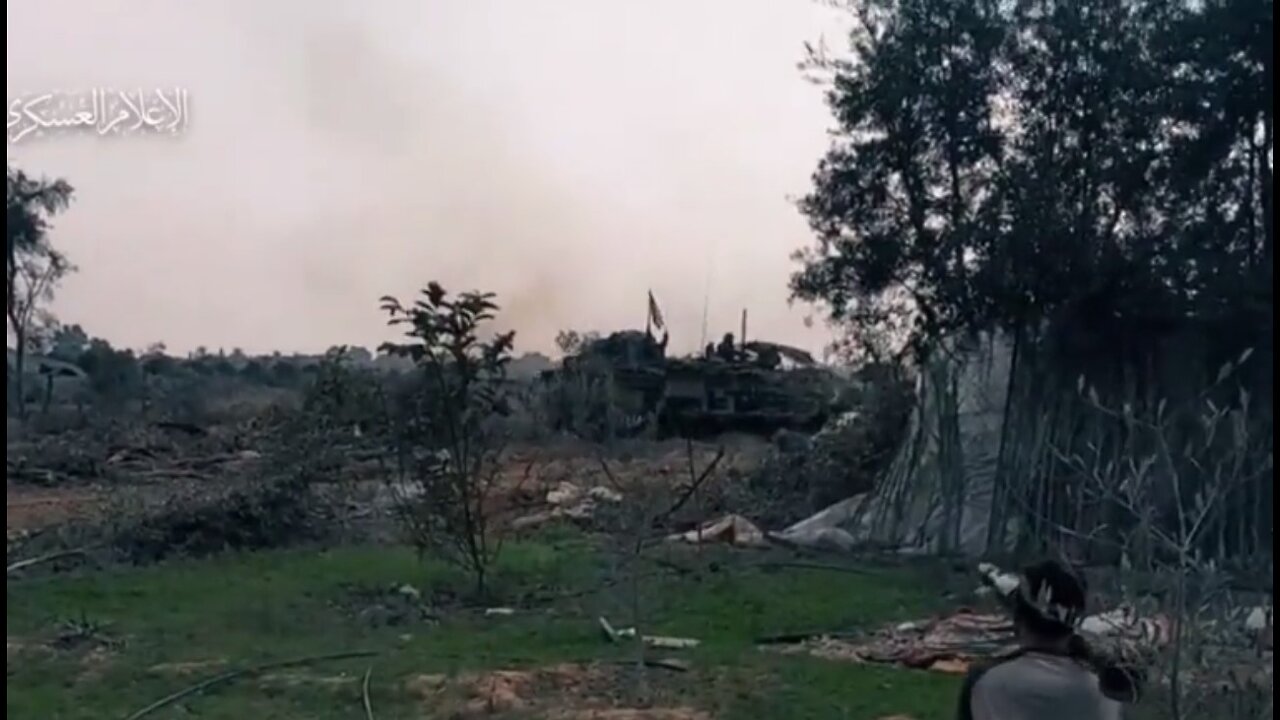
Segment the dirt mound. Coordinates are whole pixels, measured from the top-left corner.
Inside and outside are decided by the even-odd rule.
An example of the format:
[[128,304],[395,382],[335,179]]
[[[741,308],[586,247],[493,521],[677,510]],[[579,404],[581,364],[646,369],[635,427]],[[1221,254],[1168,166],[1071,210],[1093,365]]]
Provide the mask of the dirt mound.
[[406,690],[437,715],[464,720],[479,718],[518,716],[554,720],[714,720],[707,712],[686,707],[620,708],[612,699],[620,679],[616,668],[594,665],[561,664],[537,669],[465,673],[451,677],[443,675],[419,675],[406,682]]

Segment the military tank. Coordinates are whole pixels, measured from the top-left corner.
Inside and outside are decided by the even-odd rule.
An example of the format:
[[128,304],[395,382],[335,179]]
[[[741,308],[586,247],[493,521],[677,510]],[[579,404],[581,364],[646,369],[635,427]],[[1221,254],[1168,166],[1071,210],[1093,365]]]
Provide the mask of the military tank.
[[618,332],[586,344],[579,352],[564,359],[561,367],[542,375],[554,399],[556,424],[563,429],[580,431],[585,427],[625,436],[653,428],[661,436],[697,437],[732,431],[768,435],[781,429],[816,431],[834,412],[839,378],[801,349],[760,341],[735,346],[724,343],[699,357],[667,358],[665,344],[650,333],[632,330]]

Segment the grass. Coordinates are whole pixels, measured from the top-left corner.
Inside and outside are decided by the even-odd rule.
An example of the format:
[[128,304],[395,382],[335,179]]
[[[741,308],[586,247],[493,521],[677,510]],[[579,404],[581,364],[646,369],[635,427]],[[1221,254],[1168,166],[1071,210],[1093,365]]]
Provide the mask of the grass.
[[[602,559],[581,538],[561,537],[510,546],[496,577],[499,591],[522,608],[512,617],[487,617],[477,610],[446,611],[439,623],[373,624],[352,605],[353,588],[388,588],[409,582],[426,596],[446,596],[466,584],[453,573],[401,549],[371,546],[309,551],[294,550],[179,561],[143,568],[116,568],[8,582],[8,716],[31,720],[121,718],[150,702],[220,670],[211,667],[185,677],[153,670],[157,664],[224,660],[233,667],[299,656],[365,649],[377,650],[371,691],[378,718],[433,718],[405,689],[405,681],[415,675],[608,659],[625,651],[603,642],[594,618],[605,613],[618,625],[627,624],[630,599],[618,590],[591,592],[608,574]],[[696,572],[648,581],[643,598],[646,633],[695,637],[705,644],[686,654],[696,668],[675,692],[724,720],[848,718],[867,720],[900,713],[921,720],[951,718],[958,681],[945,676],[827,662],[758,652],[752,640],[760,635],[816,629],[856,629],[932,611],[938,604],[937,581],[917,569],[876,570],[869,574],[743,566],[761,557],[717,552],[679,559]],[[314,681],[294,684],[245,679],[159,712],[155,718],[362,718],[359,681],[370,661],[352,660],[308,668],[297,675]],[[80,619],[122,645],[93,650],[93,638],[77,650],[39,650],[66,620]],[[325,684],[313,680],[344,675],[347,682]]]

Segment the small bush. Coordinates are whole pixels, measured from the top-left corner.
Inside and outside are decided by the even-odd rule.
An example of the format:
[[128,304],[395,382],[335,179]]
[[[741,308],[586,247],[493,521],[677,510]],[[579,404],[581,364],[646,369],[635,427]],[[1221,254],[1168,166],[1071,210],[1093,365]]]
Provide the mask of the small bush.
[[860,372],[853,387],[838,405],[848,409],[830,422],[817,434],[810,436],[785,431],[775,436],[775,451],[751,479],[749,491],[755,497],[756,517],[767,525],[780,526],[799,520],[836,502],[871,490],[877,477],[887,468],[904,437],[914,402],[913,388],[900,368],[874,364]]
[[503,528],[494,518],[501,479],[501,455],[511,434],[503,419],[508,414],[510,385],[505,380],[515,333],[496,334],[484,341],[486,326],[498,309],[491,294],[474,292],[452,297],[434,281],[422,292],[422,298],[408,307],[391,297],[382,299],[392,325],[407,326],[408,343],[383,345],[382,351],[414,361],[420,378],[410,394],[397,400],[393,492],[399,514],[414,545],[422,552],[447,560],[471,575],[478,598],[486,595],[489,570],[502,550]]
[[172,500],[162,512],[146,517],[116,534],[114,546],[130,561],[136,563],[156,562],[173,556],[205,556],[227,551],[251,551],[285,547],[324,539],[330,534],[332,514],[313,494],[308,484],[301,479],[289,479],[260,485],[235,491],[224,497],[205,501]]

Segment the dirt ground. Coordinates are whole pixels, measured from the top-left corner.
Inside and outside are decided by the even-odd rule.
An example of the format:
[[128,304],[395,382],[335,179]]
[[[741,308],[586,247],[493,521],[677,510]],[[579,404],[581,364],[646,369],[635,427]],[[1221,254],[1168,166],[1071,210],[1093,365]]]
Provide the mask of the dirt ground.
[[104,506],[106,494],[101,489],[89,488],[45,488],[17,485],[8,482],[6,504],[6,534],[10,539],[68,521],[95,517]]
[[[562,441],[514,447],[508,454],[496,502],[506,507],[514,518],[546,507],[548,495],[568,483],[585,491],[595,487],[633,486],[637,483],[653,483],[677,488],[688,484],[691,471],[699,476],[725,448],[707,488],[712,493],[716,486],[735,482],[760,464],[768,451],[768,441],[746,436],[729,436],[716,443],[688,443],[678,440],[629,444],[612,452],[603,465],[598,450],[582,443]],[[92,521],[111,511],[112,506],[127,498],[135,505],[159,503],[173,496],[217,492],[252,472],[244,460],[237,460],[198,480],[176,471],[172,477],[157,477],[148,469],[145,479],[117,478],[108,484],[88,477],[49,485],[9,480],[6,489],[6,529],[10,540],[71,521]],[[362,504],[378,504],[390,501],[382,481],[362,481],[354,496]],[[106,468],[122,456],[120,451],[103,451],[104,457],[95,459]],[[171,466],[183,463],[182,451],[175,451]]]
[[713,720],[706,712],[677,704],[627,708],[615,695],[623,683],[618,676],[624,671],[620,668],[597,665],[563,664],[532,670],[467,673],[452,677],[441,675],[419,675],[406,682],[406,690],[440,715],[464,720],[508,713],[534,713],[549,720]]

